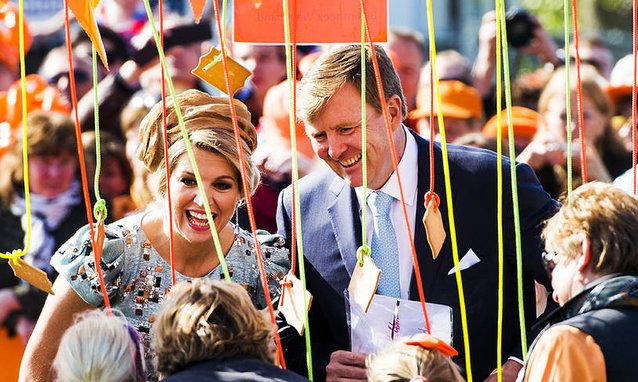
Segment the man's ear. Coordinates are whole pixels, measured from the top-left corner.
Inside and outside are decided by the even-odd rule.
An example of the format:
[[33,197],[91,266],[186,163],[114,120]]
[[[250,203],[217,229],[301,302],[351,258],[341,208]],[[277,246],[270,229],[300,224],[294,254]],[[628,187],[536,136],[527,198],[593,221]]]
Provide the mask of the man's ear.
[[387,102],[388,111],[391,125],[393,131],[400,126],[403,120],[401,98],[395,94],[390,97]]
[[579,272],[584,272],[591,264],[591,244],[588,238],[584,239],[582,245],[582,252],[581,256],[577,259],[577,263]]

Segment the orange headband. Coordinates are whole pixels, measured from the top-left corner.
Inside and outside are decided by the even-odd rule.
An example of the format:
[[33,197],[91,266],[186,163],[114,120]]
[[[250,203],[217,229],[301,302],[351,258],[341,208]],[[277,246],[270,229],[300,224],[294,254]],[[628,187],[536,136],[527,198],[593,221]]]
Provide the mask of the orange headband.
[[405,344],[410,345],[420,346],[427,349],[435,349],[439,351],[446,356],[455,356],[459,353],[452,347],[443,341],[436,337],[432,335],[428,334],[420,334],[415,336],[414,336],[404,342]]

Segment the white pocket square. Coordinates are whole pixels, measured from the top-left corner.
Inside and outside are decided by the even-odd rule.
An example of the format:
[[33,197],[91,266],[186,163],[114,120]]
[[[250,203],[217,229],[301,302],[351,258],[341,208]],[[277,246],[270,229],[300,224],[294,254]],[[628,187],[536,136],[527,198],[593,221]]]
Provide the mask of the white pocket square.
[[[472,249],[469,249],[467,253],[459,260],[459,266],[460,270],[465,270],[478,263],[482,260],[476,255]],[[448,275],[453,275],[456,271],[456,267],[453,267],[448,273]]]

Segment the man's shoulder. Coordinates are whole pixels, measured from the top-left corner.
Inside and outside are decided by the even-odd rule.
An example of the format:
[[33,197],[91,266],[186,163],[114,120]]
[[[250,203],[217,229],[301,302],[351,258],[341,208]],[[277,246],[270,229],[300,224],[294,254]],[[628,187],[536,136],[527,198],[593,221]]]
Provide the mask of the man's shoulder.
[[[310,173],[299,180],[298,185],[298,189],[301,197],[308,195],[317,195],[324,194],[336,186],[345,186],[345,182],[340,178],[327,166],[323,166]],[[292,184],[283,191],[286,196],[292,195]]]

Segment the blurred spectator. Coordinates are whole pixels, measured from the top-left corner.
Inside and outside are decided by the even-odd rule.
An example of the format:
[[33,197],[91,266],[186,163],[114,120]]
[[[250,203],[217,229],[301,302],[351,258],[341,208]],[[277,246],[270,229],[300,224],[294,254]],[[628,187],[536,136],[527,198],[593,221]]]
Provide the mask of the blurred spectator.
[[153,340],[152,345],[156,355],[156,368],[165,381],[209,381],[232,380],[269,381],[308,381],[295,373],[275,367],[276,350],[274,346],[274,333],[276,329],[253,305],[247,293],[240,285],[219,280],[194,279],[190,282],[182,282],[175,285],[161,307],[152,329]]
[[[19,35],[19,9],[16,3],[8,2],[0,7],[0,50],[3,54],[0,54],[0,91],[7,90],[12,83],[20,78],[19,65],[20,54]],[[28,51],[33,40],[28,23],[25,20],[24,27],[24,44],[25,52]]]
[[[457,80],[471,86],[471,70],[469,61],[457,51],[449,49],[437,53],[436,58],[436,75],[439,81]],[[422,69],[420,79],[420,86],[421,88],[430,86],[430,61],[428,61]]]
[[[24,258],[25,261],[47,272],[50,278],[54,279],[57,274],[50,265],[49,261],[56,248],[66,241],[78,228],[86,223],[86,212],[79,182],[77,180],[78,159],[76,153],[75,126],[71,119],[64,114],[33,111],[27,118],[27,135],[29,162],[29,183],[30,189],[31,227],[27,226],[26,204],[23,189],[22,133],[18,135],[10,150],[3,157],[1,163],[3,170],[0,174],[0,234],[2,238],[0,251],[7,252],[25,247],[26,241],[26,233],[30,228],[31,238],[28,251]],[[26,344],[46,298],[46,293],[26,283],[18,284],[9,267],[8,262],[3,261],[0,270],[1,274],[0,305],[0,322],[16,331]]]
[[[445,127],[445,137],[447,142],[453,142],[460,137],[466,134],[480,131],[482,124],[482,105],[480,97],[477,91],[473,88],[459,81],[440,81],[439,88],[440,107]],[[429,123],[430,109],[430,87],[424,87],[419,90],[417,101],[417,109],[410,113],[411,118],[418,119],[418,126],[420,134],[428,139],[430,135],[430,127]],[[435,98],[433,116],[434,114],[434,132],[435,140],[441,141],[437,116],[439,109],[436,100],[436,91]]]
[[[111,219],[117,220],[123,217],[128,213],[136,209],[133,203],[129,194],[132,181],[132,169],[125,152],[125,146],[111,134],[106,131],[100,133],[101,168],[99,182],[99,192],[104,199],[110,202],[109,212],[112,214]],[[82,134],[82,141],[84,152],[88,182],[93,185],[96,168],[96,137],[94,131],[87,131]]]
[[[53,49],[47,54],[39,70],[39,74],[49,82],[52,86],[56,86],[60,92],[64,100],[68,105],[72,105],[72,100],[71,87],[69,73],[69,64],[68,55],[66,47],[61,46]],[[74,55],[73,58],[73,67],[77,97],[78,100],[92,89],[92,66],[90,58]],[[89,95],[93,100],[93,94]]]
[[[521,152],[533,139],[542,121],[542,116],[534,110],[519,106],[514,106],[511,108],[512,126],[514,134],[514,141],[517,154]],[[483,135],[488,138],[497,138],[497,116],[495,115],[483,126]],[[501,127],[503,140],[505,143],[508,139],[508,122],[507,109],[501,111]]]
[[515,105],[525,107],[532,110],[537,110],[540,95],[548,80],[552,73],[544,67],[542,67],[530,73],[523,73],[513,80],[511,98],[512,96],[512,104]]
[[[436,59],[436,75],[439,81],[447,81],[456,80],[471,86],[470,77],[470,69],[469,62],[465,57],[455,50],[445,50],[437,54]],[[421,70],[420,76],[419,89],[430,88],[431,78],[430,67],[431,63],[428,60]],[[420,133],[418,122],[418,118],[413,118],[410,114],[406,120],[406,125]]]
[[[110,71],[116,72],[122,64],[130,58],[129,49],[127,42],[123,37],[112,29],[103,25],[99,25],[98,28],[106,53]],[[92,42],[84,30],[78,30],[72,41],[73,52],[92,61]],[[102,64],[98,56],[98,66],[99,78],[104,78],[108,73],[106,69]]]
[[[485,110],[487,115],[492,115],[496,113],[496,110],[503,108],[505,105],[496,105],[494,80],[496,65],[496,11],[488,11],[483,15],[481,24],[478,34],[478,53],[472,69],[472,84],[480,94],[484,104]],[[533,24],[532,37],[526,45],[516,48],[516,52],[534,56],[542,63],[546,63],[552,66],[557,66],[562,63],[556,52],[556,44],[543,27],[539,20],[534,16],[524,11],[527,21]]]
[[134,328],[127,323],[125,318],[116,316],[109,316],[104,310],[93,310],[77,315],[75,324],[68,329],[62,337],[58,351],[53,363],[56,375],[58,381],[69,382],[146,382],[146,371],[139,336]]
[[[0,92],[0,157],[11,145],[17,134],[15,131],[21,127],[23,118],[22,101],[22,81],[19,79],[9,87],[7,92]],[[36,74],[32,74],[25,77],[26,99],[27,103],[26,107],[27,111],[43,110],[68,113],[71,107],[61,98],[60,93],[57,88],[49,85],[43,78]]]
[[232,47],[233,57],[241,64],[253,73],[249,78],[247,85],[239,90],[234,97],[245,103],[251,113],[251,122],[257,127],[263,113],[264,101],[267,91],[272,87],[283,81],[286,77],[286,60],[284,47],[272,45],[254,45],[239,43],[235,43]]
[[543,232],[546,251],[543,256],[552,280],[553,298],[562,306],[537,324],[539,328],[544,328],[531,348],[525,372],[525,381],[625,381],[634,380],[638,372],[636,343],[638,339],[638,237],[638,200],[612,186],[593,181],[574,190],[570,201],[565,203],[558,213],[548,220]]
[[386,349],[376,354],[368,356],[366,362],[368,381],[373,382],[463,382],[463,378],[460,374],[458,368],[449,357],[458,354],[456,350],[439,339],[429,334],[422,334],[403,341],[396,341]]
[[388,47],[387,51],[399,76],[407,105],[408,111],[416,110],[416,105],[417,93],[419,86],[420,71],[426,57],[425,40],[420,32],[404,27],[392,27],[388,35]]
[[125,138],[125,153],[131,167],[133,176],[130,190],[130,194],[133,204],[129,210],[136,210],[143,211],[156,198],[155,194],[158,187],[157,183],[143,163],[138,157],[137,153],[140,142],[139,130],[141,122],[153,105],[159,101],[158,97],[153,96],[140,91],[133,96],[122,111],[120,119],[123,134]]
[[143,3],[127,0],[102,0],[95,8],[95,16],[98,23],[107,27],[120,34],[128,41],[141,32],[147,20],[147,17]]
[[[581,64],[588,64],[593,66],[605,79],[609,79],[612,70],[613,62],[613,56],[607,44],[599,36],[580,36],[579,41],[579,53]],[[570,56],[572,63],[575,62],[576,57],[575,42],[570,43]]]
[[633,82],[634,56],[629,54],[620,59],[613,68],[608,85],[605,90],[610,98],[614,111],[612,121],[612,125],[618,132],[619,136],[624,143],[627,150],[629,151],[633,150],[632,141],[632,96]]
[[299,80],[310,68],[313,63],[318,59],[322,52],[318,51],[314,51],[307,54],[298,60],[298,75],[297,79]]
[[[565,87],[565,69],[561,68],[555,71],[542,93],[539,102],[539,113],[543,116],[544,128],[539,129],[534,139],[517,159],[528,164],[533,168],[546,191],[556,198],[566,190],[566,137],[567,125]],[[607,96],[601,87],[602,79],[595,69],[588,65],[580,67],[583,93],[583,106],[584,126],[588,179],[609,182],[631,166],[631,154],[626,151],[616,132],[610,126],[611,106]],[[576,84],[574,80],[570,100],[572,144],[572,162],[575,185],[580,184],[580,144],[578,126],[578,114]]]
[[[276,232],[276,212],[279,193],[291,183],[292,158],[291,154],[290,129],[290,96],[289,85],[287,80],[273,87],[267,92],[264,102],[264,114],[260,120],[259,146],[252,158],[258,166],[262,176],[260,184],[252,198],[254,215],[257,227],[272,232]],[[299,176],[303,177],[311,171],[316,164],[316,157],[310,141],[305,132],[305,127],[302,121],[298,119],[295,126]],[[239,208],[239,223],[242,228],[249,229],[250,227],[246,208]]]

